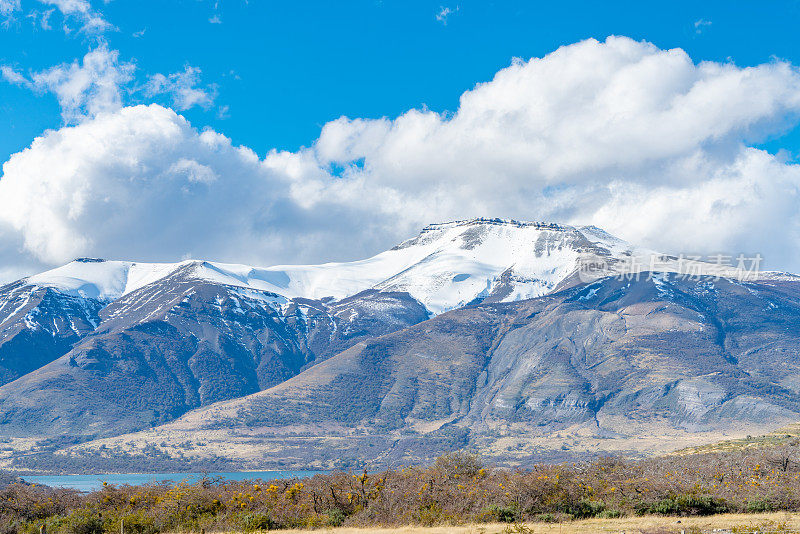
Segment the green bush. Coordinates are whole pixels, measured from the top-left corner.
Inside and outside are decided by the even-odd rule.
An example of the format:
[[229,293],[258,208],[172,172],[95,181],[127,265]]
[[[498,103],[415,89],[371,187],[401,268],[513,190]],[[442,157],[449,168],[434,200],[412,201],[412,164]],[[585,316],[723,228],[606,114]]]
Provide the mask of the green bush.
[[126,515],[121,518],[125,534],[156,534],[160,531],[155,524],[154,519],[145,515],[142,511],[136,513]]
[[748,513],[755,513],[773,511],[775,508],[773,504],[770,500],[766,499],[755,499],[747,502],[746,509]]
[[648,513],[662,515],[679,515],[683,516],[700,515],[710,515],[727,512],[728,508],[724,500],[706,495],[697,495],[691,494],[672,497],[653,503],[642,503],[637,508],[637,512],[641,515]]
[[540,522],[549,523],[555,523],[559,521],[559,517],[557,515],[550,513],[544,513],[536,515],[536,520]]
[[338,508],[328,509],[329,510],[324,511],[324,514],[327,518],[328,523],[330,526],[337,527],[341,526],[344,522],[346,518],[346,514],[342,510]]
[[412,515],[414,521],[424,526],[432,526],[446,522],[449,518],[441,507],[436,504],[428,504],[419,507]]
[[261,513],[252,513],[241,516],[239,520],[239,524],[244,532],[253,532],[274,529],[278,528],[278,526],[275,522],[269,515]]
[[566,512],[577,519],[582,519],[595,517],[601,514],[607,508],[603,502],[586,500],[582,500],[577,503],[569,507]]
[[104,530],[103,520],[99,514],[85,509],[78,509],[69,514],[65,519],[65,530],[70,534],[103,534]]
[[18,534],[19,530],[18,522],[12,517],[11,517],[4,514],[0,516],[0,534]]
[[622,517],[622,512],[618,510],[614,509],[605,509],[597,515],[597,517],[606,519],[617,518]]
[[488,515],[498,522],[513,523],[519,520],[520,514],[518,508],[511,506],[506,506],[492,505],[484,510],[484,515]]

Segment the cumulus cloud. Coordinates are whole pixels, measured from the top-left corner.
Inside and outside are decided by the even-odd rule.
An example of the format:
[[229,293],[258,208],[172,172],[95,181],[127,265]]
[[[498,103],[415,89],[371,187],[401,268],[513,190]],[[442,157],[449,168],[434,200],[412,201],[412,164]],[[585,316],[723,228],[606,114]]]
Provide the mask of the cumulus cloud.
[[[393,120],[340,119],[326,125],[312,151],[321,168],[359,163],[348,180],[361,180],[367,187],[388,189],[417,219],[431,213],[445,217],[477,214],[550,219],[579,223],[597,223],[636,242],[670,250],[704,250],[755,245],[750,237],[752,228],[770,226],[782,234],[798,222],[795,213],[798,166],[782,164],[766,153],[747,148],[747,144],[784,129],[800,108],[800,75],[795,68],[781,61],[750,68],[714,63],[694,64],[683,50],[664,50],[625,38],[609,38],[604,44],[591,40],[564,47],[540,59],[518,61],[462,96],[458,111],[451,117],[428,111],[411,111]],[[759,236],[774,260],[786,261],[792,257],[783,237]],[[659,209],[641,210],[643,200],[659,205]]]
[[56,96],[62,109],[62,115],[66,123],[73,124],[102,112],[114,111],[122,108],[127,96],[134,100],[143,95],[150,98],[161,95],[168,96],[174,108],[181,111],[197,106],[209,109],[216,98],[216,85],[201,86],[201,69],[187,65],[183,71],[167,75],[159,74],[151,75],[143,86],[133,84],[136,67],[134,63],[119,60],[119,51],[110,49],[104,42],[88,53],[80,60],[58,65],[27,75],[8,65],[0,65],[0,76],[8,82],[41,92],[50,92]]
[[216,96],[214,87],[200,87],[201,79],[201,72],[199,68],[186,65],[184,71],[165,75],[160,73],[150,76],[145,88],[146,94],[151,97],[161,94],[169,95],[172,99],[173,105],[179,110],[183,111],[195,106],[207,108],[211,106]]
[[[280,187],[271,187],[258,159],[250,150],[233,148],[227,139],[212,132],[197,132],[182,118],[170,110],[154,105],[125,108],[113,113],[102,113],[80,125],[49,132],[34,141],[30,148],[12,157],[3,167],[4,176],[0,184],[0,218],[24,235],[24,247],[43,261],[58,263],[79,254],[102,250],[111,255],[149,256],[172,253],[185,255],[203,240],[200,234],[215,228],[230,234],[237,233],[255,237],[246,228],[254,223],[252,208],[239,217],[231,217],[230,205],[243,203],[253,193],[259,207],[269,206],[272,190],[279,191]],[[223,171],[227,179],[223,187],[214,187],[214,168]]]
[[[102,113],[78,125],[48,132],[36,139],[30,147],[4,163],[0,191],[0,227],[9,227],[22,238],[22,248],[44,263],[57,264],[81,255],[158,260],[197,257],[256,262],[271,258],[294,259],[299,243],[311,244],[318,252],[328,237],[317,214],[305,212],[291,196],[289,177],[272,171],[251,150],[233,146],[228,138],[210,130],[198,132],[182,117],[160,105],[126,107],[116,112]],[[318,229],[307,237],[303,228],[311,224]],[[323,209],[324,203],[316,202],[313,207]],[[354,224],[357,213],[348,216]]]
[[27,87],[36,91],[53,93],[59,101],[65,122],[74,123],[102,112],[114,111],[122,108],[124,86],[133,80],[134,63],[120,62],[118,50],[109,50],[106,45],[101,45],[86,54],[81,61],[61,64],[42,71],[34,72],[28,77],[7,65],[0,66],[0,73],[6,81]]
[[589,40],[561,48],[544,57],[517,61],[463,95],[454,114],[415,109],[393,119],[339,119],[325,125],[314,145],[296,152],[272,151],[263,159],[212,130],[199,132],[173,111],[156,105],[104,111],[78,125],[46,133],[4,165],[0,188],[0,229],[7,228],[30,257],[57,264],[79,255],[171,261],[185,255],[258,264],[353,259],[388,247],[428,223],[457,218],[493,216],[597,225],[632,241],[667,252],[761,252],[772,267],[800,270],[795,250],[800,244],[800,168],[752,146],[767,136],[785,132],[800,111],[800,74],[794,66],[779,61],[748,68],[716,63],[695,63],[681,50],[665,50],[626,38],[612,37],[603,42]]

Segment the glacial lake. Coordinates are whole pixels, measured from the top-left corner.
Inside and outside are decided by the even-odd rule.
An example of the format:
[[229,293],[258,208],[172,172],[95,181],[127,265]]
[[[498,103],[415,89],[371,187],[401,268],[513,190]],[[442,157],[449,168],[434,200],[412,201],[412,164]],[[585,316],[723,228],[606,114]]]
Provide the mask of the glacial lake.
[[72,488],[84,492],[90,492],[102,488],[103,482],[115,485],[121,485],[125,484],[134,485],[167,481],[176,483],[186,481],[190,483],[195,482],[206,476],[213,478],[218,477],[234,481],[253,479],[259,479],[266,481],[289,478],[307,478],[320,473],[324,473],[328,471],[253,471],[249,472],[180,473],[130,474],[67,475],[47,476],[22,476],[23,480],[32,483],[45,485],[53,487]]

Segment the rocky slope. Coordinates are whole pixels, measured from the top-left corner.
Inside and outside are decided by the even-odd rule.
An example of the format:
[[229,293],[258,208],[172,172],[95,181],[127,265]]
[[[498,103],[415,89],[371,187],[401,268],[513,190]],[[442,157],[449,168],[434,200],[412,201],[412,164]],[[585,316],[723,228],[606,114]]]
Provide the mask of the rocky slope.
[[29,285],[17,282],[0,288],[0,385],[10,382],[51,362],[67,352],[79,341],[92,332],[99,323],[99,312],[104,304],[92,298],[83,298],[60,293],[54,289]]
[[164,278],[125,295],[99,311],[99,326],[63,356],[0,388],[0,433],[14,436],[105,435],[145,428],[174,419],[192,408],[253,393],[277,384],[297,374],[302,368],[348,347],[362,339],[375,337],[427,319],[427,311],[418,303],[402,294],[366,292],[333,304],[301,299],[288,300],[278,295],[210,283],[193,277],[190,264]]
[[366,340],[267,390],[191,412],[175,422],[152,430],[82,445],[67,451],[72,460],[122,457],[134,458],[145,450],[195,463],[229,461],[248,466],[343,466],[389,464],[423,461],[452,448],[466,445],[500,461],[522,464],[607,451],[649,452],[769,429],[800,419],[800,282],[789,280],[745,282],[706,278],[689,280],[661,274],[650,279],[624,280],[609,278],[535,299],[505,304],[483,304],[453,311],[380,338]]

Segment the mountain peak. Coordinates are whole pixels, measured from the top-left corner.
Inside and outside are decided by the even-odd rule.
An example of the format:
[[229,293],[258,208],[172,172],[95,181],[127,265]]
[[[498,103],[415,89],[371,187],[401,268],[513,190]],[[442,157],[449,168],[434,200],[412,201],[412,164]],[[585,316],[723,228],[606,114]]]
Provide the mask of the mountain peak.
[[486,226],[490,225],[497,226],[517,227],[518,228],[531,227],[539,229],[558,230],[562,230],[573,227],[563,226],[555,223],[519,221],[514,219],[490,218],[476,217],[478,218],[459,220],[430,224],[423,228],[421,233],[429,232],[443,229],[468,226]]
[[190,260],[174,263],[144,263],[84,258],[27,279],[28,284],[55,288],[64,293],[109,302],[182,269],[186,276],[218,284],[242,287],[279,294],[287,298],[342,299],[370,289],[408,293],[436,314],[480,300],[516,300],[536,297],[551,291],[576,270],[582,257],[589,253],[611,256],[628,245],[595,227],[578,228],[545,222],[532,222],[494,218],[476,218],[428,225],[416,236],[387,251],[366,259],[352,262],[315,265],[287,265],[262,268],[197,260]]

